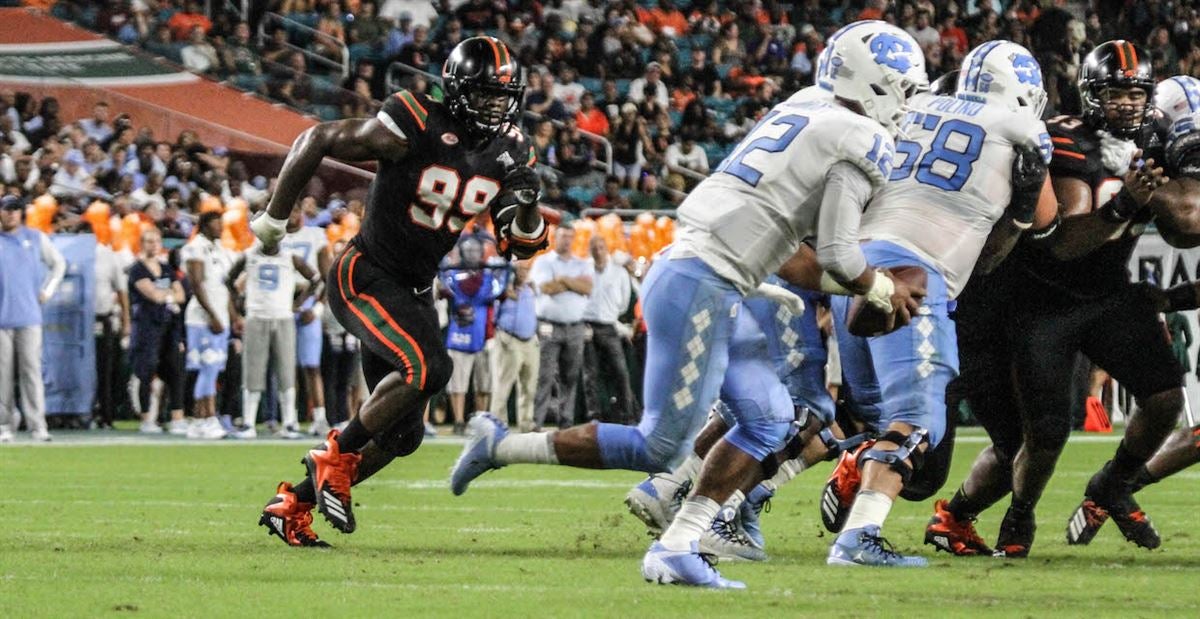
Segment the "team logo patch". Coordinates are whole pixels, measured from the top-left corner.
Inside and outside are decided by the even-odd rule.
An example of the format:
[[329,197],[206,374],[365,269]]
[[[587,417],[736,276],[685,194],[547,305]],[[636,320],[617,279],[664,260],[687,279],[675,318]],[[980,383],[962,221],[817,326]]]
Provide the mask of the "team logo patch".
[[1012,58],[1012,64],[1019,83],[1031,84],[1038,85],[1042,84],[1042,75],[1039,64],[1032,56],[1023,54],[1015,54]]
[[459,139],[457,135],[451,132],[447,132],[442,134],[441,139],[446,145],[453,146],[459,143]]
[[911,54],[913,50],[909,42],[902,38],[886,32],[879,34],[872,39],[870,45],[870,51],[875,54],[874,59],[876,63],[889,67],[905,74],[912,66]]
[[512,157],[508,151],[504,151],[495,159],[504,166],[511,166],[515,163]]

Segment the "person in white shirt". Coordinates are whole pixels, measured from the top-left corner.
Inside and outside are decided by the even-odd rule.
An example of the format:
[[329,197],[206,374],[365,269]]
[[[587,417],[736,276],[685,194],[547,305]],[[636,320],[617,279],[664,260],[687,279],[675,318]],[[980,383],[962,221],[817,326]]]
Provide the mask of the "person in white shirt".
[[[539,373],[535,398],[535,424],[539,427],[543,425],[548,414],[553,411],[556,415],[560,426],[566,427],[574,424],[574,404],[583,357],[585,327],[582,322],[593,286],[592,268],[589,261],[571,255],[571,246],[575,232],[569,225],[562,225],[555,232],[554,251],[540,256],[535,261],[531,270],[531,280],[537,289],[536,309],[539,322],[538,331],[540,346]],[[552,397],[556,386],[558,395],[557,401]]]
[[69,199],[81,197],[94,189],[95,181],[84,166],[85,159],[81,151],[72,149],[64,155],[62,166],[58,169],[53,177],[50,189],[51,194],[60,199]]
[[636,78],[630,82],[628,94],[629,100],[639,104],[647,98],[647,86],[650,90],[649,96],[653,98],[665,109],[669,107],[669,94],[666,86],[662,79],[662,69],[660,64],[656,62],[650,62],[647,66],[643,77]]
[[576,81],[577,73],[573,67],[567,66],[562,69],[558,82],[554,84],[552,92],[554,98],[561,102],[569,114],[574,115],[579,111],[581,99],[586,90],[584,86]]
[[114,132],[112,125],[108,122],[109,114],[109,106],[107,102],[100,101],[93,105],[93,117],[83,119],[77,122],[84,131],[88,137],[100,143],[106,142],[112,136]]
[[194,26],[191,31],[189,37],[189,44],[182,49],[180,53],[184,67],[189,71],[201,73],[206,73],[216,68],[219,63],[215,48],[206,40],[203,28],[199,26]]
[[[609,257],[607,242],[599,235],[592,237],[589,248],[593,261],[593,286],[583,318],[590,333],[585,352],[584,371],[584,395],[589,419],[628,424],[635,422],[635,401],[625,354],[624,341],[632,336],[632,329],[619,321],[619,317],[626,312],[631,304],[634,289],[632,279],[625,267]],[[610,415],[605,415],[600,404],[597,389],[602,380],[617,399]]]
[[147,177],[144,185],[130,193],[130,198],[138,209],[144,210],[151,206],[156,206],[160,209],[165,209],[166,202],[162,194],[163,177],[161,173],[157,172],[151,172]]
[[[246,320],[243,334],[242,373],[243,392],[242,417],[245,428],[234,435],[238,438],[249,439],[258,437],[255,426],[260,401],[267,386],[268,363],[273,366],[281,401],[282,423],[275,436],[295,440],[304,436],[299,429],[295,387],[296,330],[294,315],[308,298],[319,295],[321,279],[300,255],[274,248],[271,253],[265,252],[261,243],[257,243],[235,261],[225,280],[231,296],[237,296],[237,279],[244,271],[246,275],[244,301]],[[296,296],[297,273],[309,283],[302,295]]]
[[[312,422],[307,433],[316,436],[326,436],[330,427],[326,415],[325,388],[321,372],[323,345],[323,323],[324,305],[321,295],[311,295],[300,307],[295,317],[296,327],[296,361],[302,371],[306,401],[301,404],[304,409],[312,411]],[[297,208],[289,218],[286,235],[280,244],[283,250],[301,258],[319,277],[328,272],[332,261],[325,232],[322,228],[303,225],[303,213]]]
[[232,263],[229,253],[221,245],[222,221],[220,212],[210,211],[200,215],[198,225],[199,233],[182,248],[181,257],[193,294],[185,310],[185,323],[187,340],[186,369],[199,372],[193,392],[196,421],[189,429],[188,438],[219,439],[227,434],[216,417],[215,399],[218,375],[225,369],[231,319],[230,296],[224,282]]

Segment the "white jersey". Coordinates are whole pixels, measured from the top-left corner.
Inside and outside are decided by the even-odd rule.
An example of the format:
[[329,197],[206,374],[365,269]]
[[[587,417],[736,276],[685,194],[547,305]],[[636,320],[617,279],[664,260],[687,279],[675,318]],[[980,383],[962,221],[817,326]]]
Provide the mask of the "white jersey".
[[731,282],[744,294],[753,290],[797,251],[802,239],[815,236],[827,170],[841,160],[861,168],[876,190],[886,184],[894,152],[893,140],[880,124],[834,103],[830,94],[813,86],[774,107],[728,156],[714,172],[693,190],[678,209],[679,222],[672,257],[699,257],[717,273]]
[[328,241],[324,229],[313,226],[305,226],[296,231],[286,234],[280,243],[282,251],[296,255],[306,262],[313,271],[323,276],[319,269],[318,256],[328,245]]
[[296,287],[297,277],[292,254],[281,250],[274,256],[263,254],[257,245],[245,253],[245,270],[246,276],[245,299],[245,309],[247,318],[266,319],[290,319],[293,315],[292,310]]
[[[233,262],[233,254],[222,247],[219,241],[211,241],[201,234],[198,234],[181,248],[181,260],[185,266],[189,261],[198,260],[204,264],[204,279],[203,284],[209,302],[219,321],[228,329],[229,323],[229,294],[225,281]],[[208,324],[209,316],[201,306],[197,298],[193,296],[188,303],[185,312],[185,325],[203,326]]]
[[913,100],[905,131],[907,139],[897,140],[893,170],[888,185],[874,196],[861,221],[860,235],[863,240],[885,240],[907,248],[937,267],[946,281],[949,297],[954,299],[967,283],[989,233],[1006,210],[1011,198],[1011,169],[1014,158],[1013,145],[1024,144],[1039,148],[1048,163],[1050,155],[1050,140],[1044,123],[1030,115],[1015,112],[1003,106],[945,96],[920,95]]

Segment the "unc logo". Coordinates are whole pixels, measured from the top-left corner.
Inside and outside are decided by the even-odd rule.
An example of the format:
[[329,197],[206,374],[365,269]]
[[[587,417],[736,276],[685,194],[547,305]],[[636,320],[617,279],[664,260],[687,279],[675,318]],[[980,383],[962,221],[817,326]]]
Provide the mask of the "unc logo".
[[1012,64],[1019,83],[1039,85],[1042,83],[1042,74],[1039,66],[1035,59],[1031,56],[1023,54],[1015,54],[1012,59]]
[[905,74],[912,66],[911,54],[913,49],[908,41],[889,33],[881,33],[873,38],[870,44],[870,51],[875,54],[874,59],[876,63],[889,67]]

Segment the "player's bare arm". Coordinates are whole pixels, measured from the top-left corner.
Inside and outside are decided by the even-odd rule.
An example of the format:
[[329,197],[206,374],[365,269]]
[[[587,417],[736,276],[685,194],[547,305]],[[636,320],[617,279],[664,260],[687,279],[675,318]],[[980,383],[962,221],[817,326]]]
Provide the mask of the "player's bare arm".
[[1179,248],[1189,248],[1200,246],[1200,180],[1187,177],[1174,178],[1154,192],[1150,205],[1156,216],[1156,226],[1161,235],[1171,246]]
[[[1155,191],[1169,180],[1164,176],[1162,167],[1155,167],[1153,159],[1148,159],[1143,165],[1131,168],[1123,177],[1123,188],[1106,203],[1095,209],[1091,187],[1084,181],[1073,177],[1061,177],[1053,179],[1054,192],[1058,198],[1062,223],[1050,247],[1055,257],[1064,260],[1072,260],[1088,254],[1122,232],[1133,215],[1148,204]],[[1134,154],[1135,161],[1140,155],[1140,151]]]

